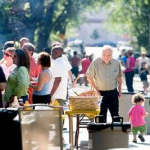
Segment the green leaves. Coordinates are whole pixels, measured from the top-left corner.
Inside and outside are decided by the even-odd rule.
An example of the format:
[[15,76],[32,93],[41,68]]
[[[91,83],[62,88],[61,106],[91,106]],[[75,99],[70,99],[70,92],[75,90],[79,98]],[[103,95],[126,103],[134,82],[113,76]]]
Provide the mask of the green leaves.
[[136,0],[115,0],[112,2],[107,3],[107,6],[112,10],[109,17],[109,24],[113,25],[113,29],[117,31],[119,30],[120,33],[125,33],[131,36],[132,37],[136,37],[138,45],[141,46],[143,46],[148,49],[149,48],[148,44],[149,46],[149,26],[150,20],[149,22],[150,8],[150,2],[147,0],[138,1]]

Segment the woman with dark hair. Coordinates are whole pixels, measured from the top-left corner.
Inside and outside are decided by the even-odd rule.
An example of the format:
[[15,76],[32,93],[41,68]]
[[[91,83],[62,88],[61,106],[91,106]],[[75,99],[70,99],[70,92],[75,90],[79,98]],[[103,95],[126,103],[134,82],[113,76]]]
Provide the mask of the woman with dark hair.
[[16,49],[14,54],[13,57],[13,63],[17,66],[12,73],[8,78],[8,82],[7,82],[4,96],[3,101],[5,102],[9,102],[12,97],[17,96],[17,98],[19,98],[23,99],[23,103],[25,103],[28,99],[28,93],[27,93],[30,81],[29,76],[29,67],[30,65],[28,53],[20,49]]
[[36,103],[40,103],[49,104],[51,100],[50,93],[51,76],[52,76],[49,67],[50,69],[51,63],[50,56],[49,54],[45,52],[42,52],[38,54],[38,65],[40,65],[42,69],[42,71],[39,75],[37,85],[30,84],[30,87],[34,89],[33,96],[33,101],[34,105]]

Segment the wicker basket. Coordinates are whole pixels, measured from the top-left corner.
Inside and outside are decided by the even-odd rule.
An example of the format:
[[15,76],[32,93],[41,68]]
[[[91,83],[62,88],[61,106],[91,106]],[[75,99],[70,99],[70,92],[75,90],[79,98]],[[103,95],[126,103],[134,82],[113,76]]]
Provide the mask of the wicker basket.
[[69,100],[69,109],[72,110],[94,110],[99,109],[98,101],[99,97],[97,96],[86,96],[88,97],[84,96],[72,96],[74,97],[70,97]]
[[[91,89],[88,91],[83,92],[81,93],[77,93],[74,91],[76,95],[77,96],[70,96],[69,99],[69,109],[72,110],[94,110],[99,109],[99,106],[98,101],[100,97],[97,94],[94,88],[91,85]],[[81,74],[75,79],[74,84],[75,86],[77,81],[77,80],[82,77],[86,77],[85,75]]]

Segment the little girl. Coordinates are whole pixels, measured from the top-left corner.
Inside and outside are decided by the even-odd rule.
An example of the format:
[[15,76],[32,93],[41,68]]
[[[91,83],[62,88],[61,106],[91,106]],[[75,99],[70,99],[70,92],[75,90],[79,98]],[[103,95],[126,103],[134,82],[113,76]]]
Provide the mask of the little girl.
[[145,100],[145,99],[142,94],[138,93],[136,95],[135,93],[132,97],[132,103],[134,104],[131,108],[128,113],[129,117],[128,120],[130,121],[132,129],[133,137],[133,142],[136,143],[137,143],[137,139],[136,136],[139,130],[140,134],[138,137],[143,143],[145,140],[143,136],[146,132],[147,128],[146,127],[146,123],[144,117],[146,117],[150,114],[147,113],[142,105]]

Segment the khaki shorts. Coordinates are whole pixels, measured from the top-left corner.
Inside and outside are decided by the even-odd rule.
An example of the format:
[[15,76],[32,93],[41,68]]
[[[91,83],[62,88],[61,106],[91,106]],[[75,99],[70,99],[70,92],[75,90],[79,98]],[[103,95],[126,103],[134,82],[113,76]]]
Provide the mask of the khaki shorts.
[[144,88],[148,88],[149,86],[149,82],[147,81],[141,81],[143,82],[143,86]]

